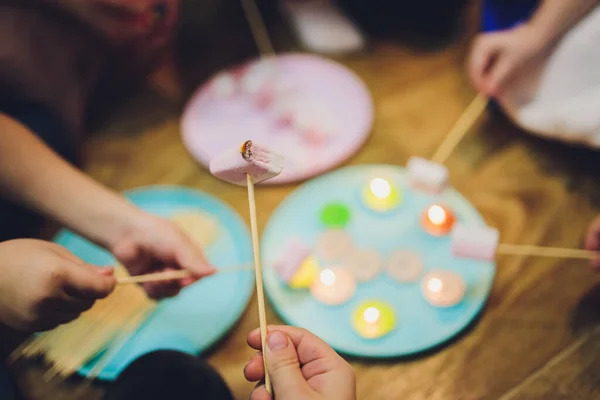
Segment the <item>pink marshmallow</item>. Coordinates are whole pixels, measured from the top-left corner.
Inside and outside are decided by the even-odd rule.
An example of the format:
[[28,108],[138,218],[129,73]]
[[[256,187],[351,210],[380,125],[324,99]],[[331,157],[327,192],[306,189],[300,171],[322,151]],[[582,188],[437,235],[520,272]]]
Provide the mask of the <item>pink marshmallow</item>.
[[454,256],[462,258],[469,258],[487,261],[494,261],[499,241],[499,234],[498,230],[488,227],[474,227],[462,225],[457,223],[453,228],[452,235],[451,249]]
[[274,268],[282,280],[287,283],[291,280],[310,254],[310,249],[303,241],[296,237],[293,237],[283,249],[281,256],[274,264]]
[[448,169],[443,165],[418,157],[411,157],[407,164],[408,173],[411,184],[417,189],[433,193],[441,193],[446,188],[448,180]]
[[272,178],[282,173],[284,161],[283,157],[271,151],[263,146],[258,145],[249,140],[242,145],[240,149],[232,149],[225,152],[213,159],[210,163],[210,170],[213,175],[221,179],[234,184],[244,186],[247,182],[247,173],[252,176],[254,183],[258,183]]

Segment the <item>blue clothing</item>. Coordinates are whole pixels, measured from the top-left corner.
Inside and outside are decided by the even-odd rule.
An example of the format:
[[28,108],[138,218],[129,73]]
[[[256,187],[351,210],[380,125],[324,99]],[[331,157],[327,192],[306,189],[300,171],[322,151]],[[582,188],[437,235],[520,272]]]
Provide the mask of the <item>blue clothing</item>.
[[483,7],[482,24],[483,22],[482,31],[489,32],[511,28],[529,19],[538,7],[539,0],[484,0]]
[[17,393],[13,384],[10,379],[7,368],[3,360],[0,364],[0,399],[5,400],[18,400]]

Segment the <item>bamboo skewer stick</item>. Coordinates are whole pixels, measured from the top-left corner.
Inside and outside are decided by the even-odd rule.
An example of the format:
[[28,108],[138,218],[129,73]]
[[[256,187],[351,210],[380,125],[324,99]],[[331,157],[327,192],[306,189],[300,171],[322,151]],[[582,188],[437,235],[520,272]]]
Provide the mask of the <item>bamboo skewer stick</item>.
[[461,140],[468,132],[483,113],[488,103],[487,98],[482,94],[478,94],[460,117],[452,128],[448,133],[432,157],[431,160],[440,164],[444,163]]
[[275,51],[257,5],[254,0],[241,0],[242,6],[247,20],[256,45],[262,58],[271,55],[275,55]]
[[[173,271],[165,271],[141,275],[123,277],[117,279],[117,284],[120,285],[134,284],[150,282],[155,282],[175,280],[187,278],[193,276],[189,270],[175,270]],[[244,271],[248,271],[252,269],[250,266],[243,265],[240,266],[218,270],[214,275]]]
[[564,258],[579,259],[586,259],[590,260],[598,257],[598,252],[580,249],[566,248],[550,247],[527,245],[503,244],[499,244],[497,248],[497,254],[504,255],[520,255],[546,257]]
[[269,375],[267,370],[266,349],[266,342],[267,330],[265,304],[260,255],[259,237],[258,232],[256,210],[253,179],[251,175],[247,173],[247,185],[249,206],[251,226],[252,240],[254,256],[254,262],[256,282],[256,288],[258,301],[259,319],[259,324],[261,337],[263,360],[265,368],[265,386],[269,394],[272,393],[272,389]]

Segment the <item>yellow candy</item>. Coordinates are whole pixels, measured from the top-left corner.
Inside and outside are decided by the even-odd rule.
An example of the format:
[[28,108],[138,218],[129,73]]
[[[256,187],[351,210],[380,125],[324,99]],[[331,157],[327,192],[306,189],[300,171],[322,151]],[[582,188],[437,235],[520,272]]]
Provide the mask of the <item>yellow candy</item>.
[[314,257],[308,257],[302,264],[296,273],[289,282],[288,285],[295,289],[301,289],[310,287],[310,286],[319,273],[319,267],[317,261]]
[[396,187],[386,180],[382,178],[375,178],[365,188],[363,194],[363,199],[364,201],[370,209],[380,212],[385,212],[393,209],[399,205],[401,201],[401,194],[397,187]]
[[355,311],[353,315],[352,325],[358,334],[363,337],[369,339],[373,339],[381,337],[389,333],[395,328],[396,322],[395,314],[392,308],[387,304],[383,302],[374,300],[375,301],[367,301],[361,304]]

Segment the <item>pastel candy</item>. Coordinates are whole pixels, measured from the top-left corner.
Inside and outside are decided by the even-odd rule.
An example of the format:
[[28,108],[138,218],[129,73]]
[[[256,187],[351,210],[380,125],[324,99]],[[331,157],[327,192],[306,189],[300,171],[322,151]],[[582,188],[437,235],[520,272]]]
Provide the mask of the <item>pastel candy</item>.
[[457,257],[468,258],[490,261],[494,260],[499,241],[499,233],[495,228],[476,226],[474,227],[456,224],[452,232],[451,247],[453,255]]
[[284,161],[283,157],[275,153],[263,146],[255,144],[251,141],[247,141],[239,148],[226,151],[215,158],[210,162],[210,172],[215,176],[221,179],[234,184],[244,186],[247,182],[247,173],[252,176],[254,183],[258,183],[272,178],[282,173]]
[[289,280],[288,284],[291,288],[298,289],[302,289],[310,287],[316,278],[320,271],[318,262],[314,257],[310,256],[305,259],[297,270],[293,277]]
[[344,259],[348,254],[354,250],[354,244],[352,238],[346,231],[339,229],[329,229],[320,234],[316,244],[316,253],[321,260],[325,262],[336,262]]
[[399,282],[403,283],[416,281],[421,275],[423,271],[423,262],[421,256],[417,252],[406,250],[396,250],[391,253],[388,258],[386,264],[386,270],[390,276]]
[[413,157],[409,159],[407,166],[410,182],[414,187],[422,190],[436,193],[440,193],[446,188],[448,181],[448,169],[443,165],[418,157]]
[[295,276],[301,266],[310,255],[310,249],[303,241],[296,237],[291,238],[283,249],[281,256],[274,264],[274,268],[280,277],[284,282],[289,283]]
[[380,254],[374,250],[368,249],[355,249],[346,254],[346,259],[344,262],[344,266],[348,268],[354,275],[357,281],[365,282],[375,278],[380,273],[382,265],[382,260]]

